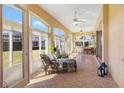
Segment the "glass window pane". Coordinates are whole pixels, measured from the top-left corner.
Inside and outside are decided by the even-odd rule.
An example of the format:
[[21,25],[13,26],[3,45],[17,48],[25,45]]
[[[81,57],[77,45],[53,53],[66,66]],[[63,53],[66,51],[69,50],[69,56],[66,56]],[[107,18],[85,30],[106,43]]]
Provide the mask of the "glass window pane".
[[59,49],[60,53],[61,52],[65,50],[65,46],[64,42],[65,44],[64,39],[65,39],[64,36],[64,32],[63,32],[58,28],[54,28],[53,31],[54,36],[54,40],[55,46],[54,44],[55,48]]
[[54,28],[53,30],[53,34],[59,36],[64,36],[64,32],[63,32],[59,29],[58,28]]
[[4,45],[3,49],[4,53],[3,51],[3,64],[5,68],[9,67],[9,31],[4,31],[3,34],[3,47]]
[[32,53],[33,61],[35,61],[39,59],[39,37],[40,36],[32,35]]
[[37,29],[48,32],[48,26],[47,26],[42,22],[38,19],[34,17],[31,17],[31,23],[32,21],[31,27]]
[[13,40],[13,64],[17,64],[22,62],[22,33],[20,32],[13,32],[13,38],[12,36]]
[[3,10],[4,10],[2,14],[4,19],[7,20],[15,22],[22,24],[22,11],[20,10],[19,12],[19,10],[12,7],[13,6],[2,5]]
[[41,54],[48,54],[48,37],[41,37]]

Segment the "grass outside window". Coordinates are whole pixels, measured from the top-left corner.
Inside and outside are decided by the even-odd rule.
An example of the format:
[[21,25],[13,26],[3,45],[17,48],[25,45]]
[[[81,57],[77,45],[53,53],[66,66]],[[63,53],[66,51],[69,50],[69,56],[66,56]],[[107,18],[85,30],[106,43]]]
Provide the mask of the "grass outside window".
[[[17,64],[22,63],[22,51],[13,51],[13,65]],[[9,52],[7,51],[5,52],[3,52],[3,64],[5,68],[8,68],[9,66]]]

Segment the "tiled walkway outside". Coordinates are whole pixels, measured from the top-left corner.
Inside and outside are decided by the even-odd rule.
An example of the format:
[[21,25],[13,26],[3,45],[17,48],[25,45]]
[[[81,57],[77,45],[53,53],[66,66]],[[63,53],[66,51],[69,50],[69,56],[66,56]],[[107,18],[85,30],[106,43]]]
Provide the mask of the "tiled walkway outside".
[[36,74],[36,75],[31,78],[30,84],[29,84],[25,87],[40,88],[115,88],[119,86],[115,83],[115,81],[110,77],[112,76],[108,76],[102,77],[103,78],[97,76],[97,66],[98,66],[94,57],[95,56],[89,55],[78,54],[76,58],[78,67],[76,68],[78,68],[77,72],[66,73],[46,75],[46,77],[43,72],[40,72]]

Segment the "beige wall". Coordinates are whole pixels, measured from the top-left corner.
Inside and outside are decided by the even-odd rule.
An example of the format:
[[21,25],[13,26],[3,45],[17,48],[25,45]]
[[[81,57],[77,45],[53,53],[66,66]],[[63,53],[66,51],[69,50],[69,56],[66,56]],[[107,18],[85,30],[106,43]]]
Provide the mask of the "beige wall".
[[108,62],[110,73],[111,71],[111,74],[116,82],[117,82],[120,87],[124,87],[124,61],[123,63],[122,58],[124,58],[124,45],[123,47],[124,43],[124,5],[109,5],[109,16],[108,33],[109,37],[108,38],[109,45],[107,46],[109,47],[108,50],[109,62]]

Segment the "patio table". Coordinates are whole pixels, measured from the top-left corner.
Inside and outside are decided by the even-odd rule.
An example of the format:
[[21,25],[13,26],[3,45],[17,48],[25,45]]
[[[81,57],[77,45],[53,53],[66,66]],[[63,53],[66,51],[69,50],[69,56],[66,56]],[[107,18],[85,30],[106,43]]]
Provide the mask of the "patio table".
[[70,72],[75,71],[76,73],[77,69],[77,64],[75,59],[65,58],[61,58],[63,59],[58,59],[58,60],[60,63],[60,65],[62,69],[62,71]]

